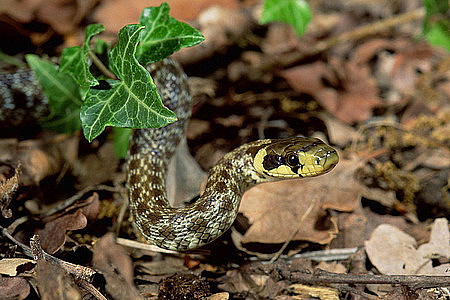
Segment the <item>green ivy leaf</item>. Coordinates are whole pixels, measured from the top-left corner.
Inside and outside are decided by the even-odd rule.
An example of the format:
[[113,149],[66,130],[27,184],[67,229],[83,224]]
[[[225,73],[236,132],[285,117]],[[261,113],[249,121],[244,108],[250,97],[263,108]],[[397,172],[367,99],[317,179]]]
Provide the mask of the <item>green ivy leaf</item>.
[[137,57],[139,62],[144,66],[150,63],[158,61],[170,55],[183,47],[190,47],[202,42],[204,38],[199,31],[184,23],[178,21],[169,15],[170,8],[167,3],[163,2],[160,7],[153,7],[145,8],[141,15],[139,24],[146,26],[141,35],[141,43],[137,50]]
[[99,39],[97,39],[95,40],[94,53],[97,55],[103,55],[109,51],[109,47],[108,43],[103,40]]
[[265,0],[264,5],[263,12],[260,21],[261,24],[265,24],[270,22],[277,21],[283,22],[288,24],[292,26],[295,30],[298,36],[301,36],[306,30],[307,26],[311,19],[312,15],[311,10],[309,6],[306,1],[300,0]]
[[44,93],[49,100],[49,105],[51,113],[42,123],[43,127],[59,132],[70,133],[80,128],[80,107],[82,103],[79,86],[70,75],[59,72],[54,64],[40,59],[38,56],[29,54],[26,57],[27,62],[34,71]]
[[128,128],[123,128],[115,127],[113,128],[114,146],[114,152],[117,158],[126,158],[131,132],[132,134],[132,129]]
[[425,37],[429,43],[435,46],[440,46],[444,48],[448,51],[450,51],[450,21],[448,18],[450,7],[448,0],[423,0],[426,12],[425,17],[423,23],[423,33]]
[[157,90],[156,86],[145,68],[141,66],[135,57],[136,48],[139,41],[139,35],[144,26],[133,24],[126,26],[120,30],[118,44],[111,50],[109,59],[110,68],[120,80],[108,80],[106,81],[110,88],[106,89],[91,89],[87,95],[80,114],[84,134],[87,140],[91,141],[101,133],[106,126],[128,127],[137,128],[162,127],[177,120],[175,114],[161,104],[162,102]]
[[104,30],[104,26],[100,24],[91,24],[86,28],[85,41],[82,47],[76,46],[64,49],[61,58],[61,62],[59,70],[61,72],[71,74],[79,85],[83,87],[86,87],[98,85],[98,81],[90,72],[88,63],[87,58],[89,54],[90,48],[89,44],[92,38]]
[[450,21],[446,20],[441,20],[441,21],[431,24],[425,34],[426,38],[431,45],[438,46],[442,47],[448,51],[450,51]]

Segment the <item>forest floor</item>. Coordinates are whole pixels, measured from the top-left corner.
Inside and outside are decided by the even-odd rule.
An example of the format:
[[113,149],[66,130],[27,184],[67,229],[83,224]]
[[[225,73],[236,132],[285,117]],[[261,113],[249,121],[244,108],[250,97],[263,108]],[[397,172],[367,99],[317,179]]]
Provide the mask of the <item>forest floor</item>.
[[[169,253],[150,247],[138,233],[129,215],[125,185],[125,161],[116,158],[108,133],[88,144],[80,132],[68,136],[30,127],[6,129],[0,133],[0,192],[3,197],[0,246],[0,299],[257,299],[450,299],[450,273],[450,235],[448,221],[450,214],[450,54],[441,48],[431,46],[420,36],[424,14],[421,1],[343,1],[309,1],[314,15],[305,34],[299,38],[290,26],[282,23],[257,24],[262,8],[262,1],[194,1],[169,0],[172,16],[199,29],[207,38],[200,46],[184,49],[174,55],[188,74],[195,105],[186,135],[190,152],[203,171],[197,171],[194,184],[174,179],[177,203],[188,201],[193,196],[184,190],[196,184],[196,195],[207,171],[225,154],[243,143],[264,138],[284,138],[298,135],[320,138],[339,150],[340,162],[331,173],[316,178],[261,184],[244,194],[237,220],[229,231],[211,244],[191,253]],[[159,5],[159,1],[123,1],[97,0],[83,1],[31,0],[0,6],[0,45],[3,52],[19,57],[27,52],[58,57],[64,47],[82,44],[85,24],[102,23],[107,29],[100,37],[110,42],[124,24],[137,22],[144,6]],[[190,154],[180,152],[181,161]],[[194,163],[185,167],[197,170]]]

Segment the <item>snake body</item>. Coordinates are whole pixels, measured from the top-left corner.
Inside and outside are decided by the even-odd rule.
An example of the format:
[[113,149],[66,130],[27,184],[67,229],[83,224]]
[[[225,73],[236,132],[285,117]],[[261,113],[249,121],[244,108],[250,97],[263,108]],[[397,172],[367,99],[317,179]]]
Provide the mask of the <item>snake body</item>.
[[[256,184],[269,181],[321,175],[332,169],[339,160],[335,150],[318,139],[306,138],[296,138],[276,140],[267,139],[252,142],[241,146],[227,154],[209,171],[208,179],[203,195],[195,202],[185,207],[175,208],[170,206],[166,196],[166,169],[179,141],[184,134],[186,122],[189,118],[192,104],[188,89],[187,77],[178,64],[168,58],[148,67],[165,105],[177,115],[178,121],[163,128],[133,130],[127,163],[127,184],[129,195],[131,213],[138,228],[148,241],[162,248],[179,251],[189,250],[209,243],[224,233],[232,224],[236,217],[242,195],[248,189]],[[33,73],[28,71],[10,75],[0,74],[0,127],[13,119],[16,126],[30,117],[38,119],[43,117],[48,111],[46,99],[41,93]]]
[[338,157],[336,151],[318,139],[308,138],[296,138],[275,140],[269,139],[255,141],[241,146],[227,154],[209,171],[207,183],[204,192],[195,203],[177,209],[170,206],[166,196],[165,180],[167,167],[178,143],[184,132],[185,124],[190,114],[191,98],[188,92],[187,78],[179,66],[171,60],[165,60],[149,67],[163,100],[163,103],[177,115],[178,121],[163,128],[135,130],[132,136],[128,159],[128,171],[127,184],[129,192],[130,209],[138,228],[148,241],[162,248],[179,251],[193,249],[210,243],[229,229],[236,217],[242,195],[249,188],[259,183],[278,180],[320,175],[329,171],[338,163]]

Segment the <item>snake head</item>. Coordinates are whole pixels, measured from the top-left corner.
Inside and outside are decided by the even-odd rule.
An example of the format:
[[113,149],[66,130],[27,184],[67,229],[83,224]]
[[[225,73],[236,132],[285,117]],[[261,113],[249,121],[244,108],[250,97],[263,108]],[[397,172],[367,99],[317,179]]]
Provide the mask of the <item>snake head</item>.
[[264,177],[283,179],[289,179],[303,177],[308,177],[317,176],[329,172],[338,163],[339,159],[337,151],[319,139],[311,138],[298,137],[294,138],[275,140],[270,140],[270,143],[260,148],[257,152],[253,161],[254,167],[258,173]]

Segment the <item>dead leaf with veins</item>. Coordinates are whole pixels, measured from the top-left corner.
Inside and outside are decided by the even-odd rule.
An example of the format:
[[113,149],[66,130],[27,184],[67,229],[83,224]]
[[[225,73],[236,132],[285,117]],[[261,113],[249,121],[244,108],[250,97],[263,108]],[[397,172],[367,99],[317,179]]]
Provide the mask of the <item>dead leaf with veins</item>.
[[450,257],[450,234],[448,226],[448,221],[444,218],[439,218],[434,221],[429,242],[418,247],[415,239],[392,225],[383,224],[377,227],[372,234],[370,239],[365,242],[366,252],[372,264],[383,274],[387,274],[391,275],[396,274],[433,275],[448,275],[450,264],[446,263],[437,266],[433,266],[432,259],[442,257],[446,258]]
[[76,230],[84,228],[87,224],[87,220],[85,215],[83,213],[82,209],[78,209],[75,213],[65,215],[45,224],[45,227],[37,232],[40,236],[42,248],[48,253],[52,254],[62,247],[66,240],[66,231],[71,230]]
[[321,244],[331,243],[337,233],[337,224],[327,217],[326,209],[333,209],[341,211],[353,211],[359,201],[362,188],[355,178],[355,172],[362,164],[357,158],[351,160],[342,159],[333,171],[328,174],[315,178],[306,178],[299,180],[293,180],[262,184],[251,189],[243,195],[240,210],[248,219],[251,226],[243,237],[241,243],[262,243],[273,244],[285,242],[296,228],[300,220],[313,202],[312,210],[304,221],[299,232],[295,236],[294,240],[305,240]]

